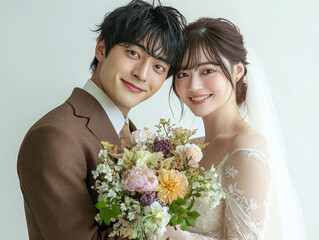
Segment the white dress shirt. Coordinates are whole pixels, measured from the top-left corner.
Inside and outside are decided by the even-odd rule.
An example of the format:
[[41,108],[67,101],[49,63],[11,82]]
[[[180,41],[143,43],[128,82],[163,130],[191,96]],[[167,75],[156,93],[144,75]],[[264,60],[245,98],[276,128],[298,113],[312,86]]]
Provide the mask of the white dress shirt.
[[100,104],[101,105],[108,116],[113,126],[117,133],[118,134],[119,134],[124,125],[124,122],[128,124],[129,120],[128,116],[124,117],[122,113],[119,109],[114,103],[91,79],[90,78],[84,86],[83,89],[84,90],[93,96]]

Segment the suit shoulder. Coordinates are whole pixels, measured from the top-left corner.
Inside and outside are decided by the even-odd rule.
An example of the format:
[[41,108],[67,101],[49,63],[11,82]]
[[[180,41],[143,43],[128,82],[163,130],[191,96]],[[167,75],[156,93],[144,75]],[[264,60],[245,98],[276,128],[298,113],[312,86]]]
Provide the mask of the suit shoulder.
[[29,129],[24,138],[21,145],[20,150],[26,147],[30,148],[31,147],[37,148],[41,146],[45,147],[46,145],[51,144],[55,141],[60,141],[67,138],[70,139],[75,132],[72,126],[75,126],[74,121],[74,116],[72,107],[68,103],[64,103],[52,110],[46,114],[41,118]]

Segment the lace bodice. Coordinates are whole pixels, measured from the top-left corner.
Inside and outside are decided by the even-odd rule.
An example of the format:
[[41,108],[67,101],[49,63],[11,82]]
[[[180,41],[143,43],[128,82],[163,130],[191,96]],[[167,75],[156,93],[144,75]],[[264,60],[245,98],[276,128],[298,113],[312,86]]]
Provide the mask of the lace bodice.
[[[264,154],[257,150],[246,148],[238,148],[231,153],[226,155],[216,169],[218,176],[217,180],[221,183],[226,196],[217,207],[213,208],[204,204],[198,198],[193,209],[199,212],[201,216],[197,219],[196,228],[188,228],[188,231],[179,231],[179,238],[177,234],[175,239],[188,239],[192,240],[201,239],[211,239],[216,240],[229,239],[233,240],[238,239],[242,240],[263,239],[265,223],[269,210],[272,184],[271,180],[270,165],[270,161]],[[206,174],[211,173],[207,170]]]

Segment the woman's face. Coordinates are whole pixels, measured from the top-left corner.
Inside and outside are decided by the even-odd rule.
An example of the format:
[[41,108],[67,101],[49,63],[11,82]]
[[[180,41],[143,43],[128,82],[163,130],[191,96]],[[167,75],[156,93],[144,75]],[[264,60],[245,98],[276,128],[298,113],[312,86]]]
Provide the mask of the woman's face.
[[200,117],[204,117],[214,112],[222,107],[230,101],[236,105],[235,93],[229,80],[228,80],[219,66],[214,65],[210,62],[202,51],[201,54],[200,63],[198,67],[194,69],[186,70],[181,71],[175,76],[176,80],[175,82],[177,91],[180,96],[182,100],[190,109],[195,115]]

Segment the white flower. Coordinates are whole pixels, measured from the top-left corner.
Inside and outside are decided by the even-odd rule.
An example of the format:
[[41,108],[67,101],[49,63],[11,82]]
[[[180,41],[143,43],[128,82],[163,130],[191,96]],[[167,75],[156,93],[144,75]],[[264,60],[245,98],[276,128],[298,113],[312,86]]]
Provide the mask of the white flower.
[[121,203],[120,206],[121,211],[123,212],[127,210],[127,209],[124,203]]
[[124,162],[123,158],[119,158],[117,164],[117,165],[122,166],[123,162]]
[[95,179],[99,176],[99,172],[97,171],[91,171],[92,175],[93,173],[93,178]]
[[108,193],[108,197],[112,198],[116,198],[116,196],[117,196],[115,191],[112,189],[110,189]]
[[115,189],[113,189],[117,192],[119,192],[123,191],[123,189],[122,185],[120,181],[117,181],[115,184]]
[[100,173],[107,173],[107,166],[103,164],[99,164],[97,167],[97,170],[95,171],[98,171]]
[[114,168],[116,171],[119,171],[123,168],[121,166],[117,165],[115,165]]
[[199,188],[200,188],[201,184],[198,182],[193,182],[193,187],[194,189]]
[[155,225],[159,227],[166,227],[170,220],[171,216],[168,212],[168,207],[163,207],[156,201],[149,206],[146,206],[144,210],[145,215],[151,215],[152,217],[151,222]]
[[200,201],[204,204],[210,206],[210,209],[212,209],[219,205],[220,203],[220,198],[221,200],[222,196],[220,196],[219,192],[216,193],[212,191],[207,191],[202,194],[200,199],[198,200]]
[[106,182],[102,182],[98,188],[100,192],[104,192],[108,191],[109,187],[109,186]]
[[135,219],[135,213],[133,212],[129,212],[128,215],[128,220],[131,221]]
[[103,158],[107,158],[108,156],[108,150],[107,149],[104,149],[100,150],[98,157],[101,158],[103,155]]
[[95,217],[95,221],[97,222],[102,219],[100,217],[98,213]]
[[133,132],[132,131],[131,137],[131,141],[134,143],[132,144],[137,144],[145,142],[150,138],[154,138],[156,136],[147,128],[142,128],[144,129],[139,129]]

